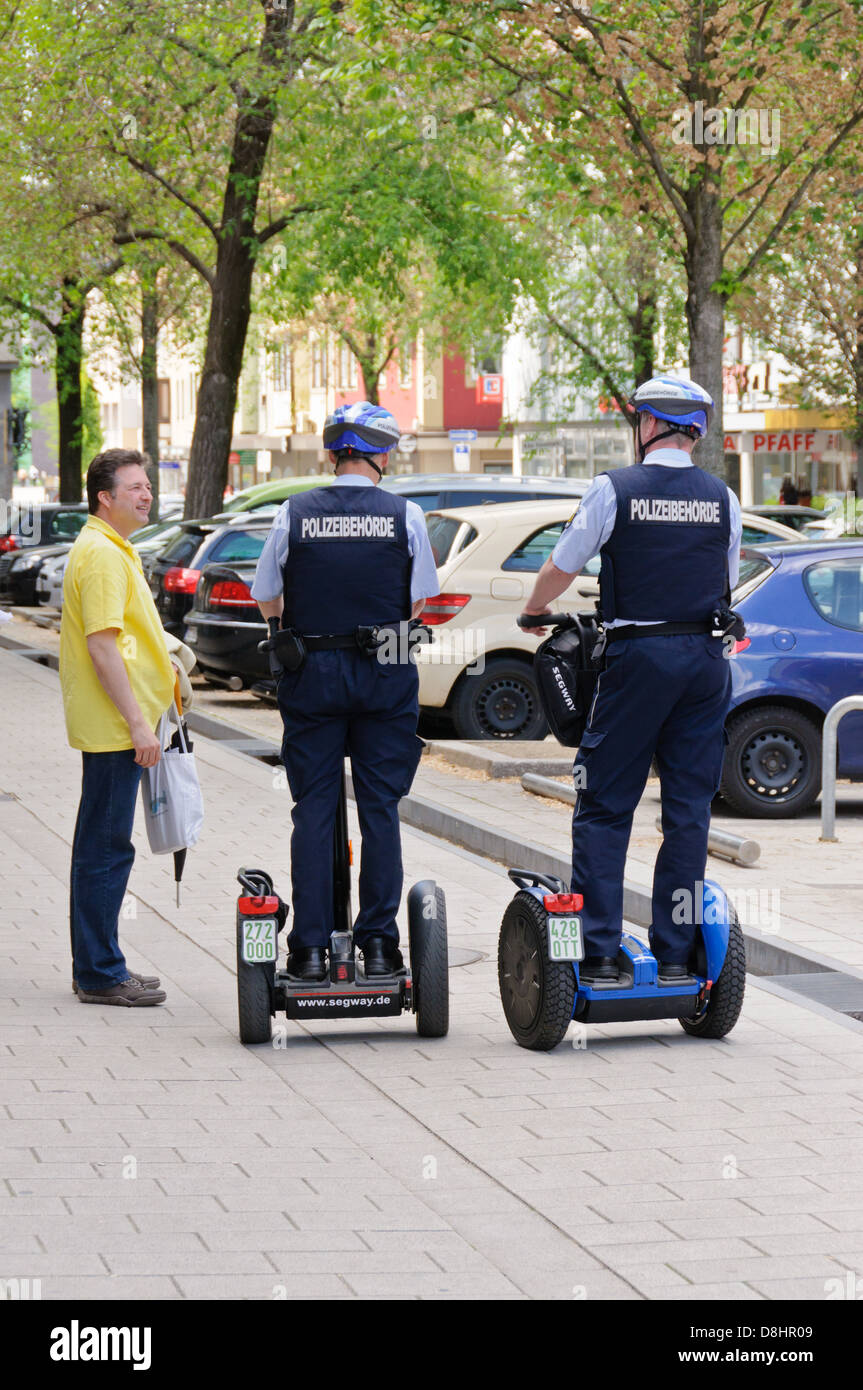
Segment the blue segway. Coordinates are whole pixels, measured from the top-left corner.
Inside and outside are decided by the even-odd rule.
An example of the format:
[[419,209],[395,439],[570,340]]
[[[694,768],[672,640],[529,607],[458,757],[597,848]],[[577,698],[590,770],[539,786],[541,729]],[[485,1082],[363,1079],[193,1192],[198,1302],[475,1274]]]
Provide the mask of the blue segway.
[[731,1032],[741,1012],[745,987],[745,944],[739,922],[722,889],[713,882],[704,881],[702,909],[688,978],[660,983],[657,960],[647,945],[625,929],[617,959],[618,981],[588,983],[579,979],[579,963],[585,956],[581,917],[582,895],[569,892],[563,882],[554,876],[513,868],[508,874],[519,890],[506,909],[501,926],[498,959],[499,987],[507,1024],[520,1047],[549,1052],[563,1040],[571,1021],[599,1023],[677,1018],[685,1032],[697,1037],[717,1039]]

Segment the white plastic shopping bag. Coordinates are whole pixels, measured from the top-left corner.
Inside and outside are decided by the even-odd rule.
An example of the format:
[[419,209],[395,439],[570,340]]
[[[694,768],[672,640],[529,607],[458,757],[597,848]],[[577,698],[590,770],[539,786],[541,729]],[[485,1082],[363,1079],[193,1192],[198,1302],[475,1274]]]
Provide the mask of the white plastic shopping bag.
[[[203,821],[203,801],[193,753],[188,745],[181,720],[173,702],[161,719],[157,732],[163,752],[159,762],[153,767],[144,769],[141,782],[149,847],[154,854],[165,854],[193,847],[199,839]],[[177,725],[176,746],[165,748],[169,727],[169,714]]]

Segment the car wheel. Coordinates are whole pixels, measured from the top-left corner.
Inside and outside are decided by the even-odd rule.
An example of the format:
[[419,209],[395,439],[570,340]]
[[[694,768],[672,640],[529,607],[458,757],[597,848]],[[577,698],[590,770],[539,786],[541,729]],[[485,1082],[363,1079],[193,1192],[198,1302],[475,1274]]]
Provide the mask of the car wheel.
[[483,672],[474,674],[470,668],[463,676],[452,702],[451,711],[455,732],[458,737],[476,740],[489,739],[512,739],[535,740],[544,738],[548,732],[548,725],[541,706],[538,688],[531,667],[515,659],[500,658],[488,661]]
[[779,706],[763,706],[732,718],[727,727],[728,741],[719,791],[726,803],[741,814],[763,818],[794,817],[811,807],[819,795],[821,782],[821,732],[815,722],[795,709]]

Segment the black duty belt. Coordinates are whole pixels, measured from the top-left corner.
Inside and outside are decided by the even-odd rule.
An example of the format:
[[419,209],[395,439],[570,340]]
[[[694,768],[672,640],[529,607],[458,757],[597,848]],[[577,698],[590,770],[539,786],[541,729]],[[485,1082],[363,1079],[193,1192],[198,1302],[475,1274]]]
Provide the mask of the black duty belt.
[[606,628],[606,638],[608,643],[626,638],[641,638],[659,635],[675,635],[711,633],[714,629],[712,621],[706,620],[698,622],[660,622],[641,625],[631,624]]
[[407,634],[407,619],[403,625],[399,623],[382,624],[373,628],[356,629],[352,632],[343,634],[325,634],[314,636],[302,634],[302,641],[307,650],[311,652],[315,651],[357,648],[361,645],[361,634],[384,635],[391,632],[398,633],[403,630]]

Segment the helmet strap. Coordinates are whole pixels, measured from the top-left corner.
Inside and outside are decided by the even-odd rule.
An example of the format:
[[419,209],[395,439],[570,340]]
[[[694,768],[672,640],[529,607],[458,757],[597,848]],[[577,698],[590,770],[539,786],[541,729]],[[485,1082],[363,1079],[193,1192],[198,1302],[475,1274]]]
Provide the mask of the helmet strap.
[[[637,463],[642,463],[646,456],[647,446],[641,439],[641,420],[644,413],[650,414],[650,411],[641,411],[638,416],[638,423],[636,435],[637,443]],[[681,434],[688,434],[687,426],[679,426],[675,428],[671,428],[653,436],[649,442],[651,446],[657,442]]]
[[374,460],[373,455],[350,447],[339,451],[334,468],[335,475],[341,463],[357,461],[364,463],[374,469],[378,474],[379,478],[383,478],[383,471]]

